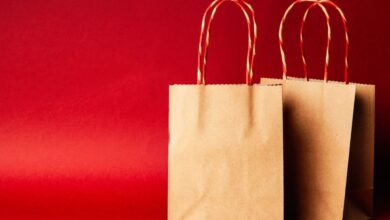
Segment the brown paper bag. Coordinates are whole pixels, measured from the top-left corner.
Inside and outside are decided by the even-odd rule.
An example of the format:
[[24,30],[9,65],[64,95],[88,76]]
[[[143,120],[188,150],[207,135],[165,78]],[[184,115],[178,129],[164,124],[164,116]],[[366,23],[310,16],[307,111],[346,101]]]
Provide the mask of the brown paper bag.
[[304,1],[298,0],[288,8],[282,20],[279,34],[283,65],[283,80],[277,79],[261,79],[264,84],[283,83],[283,94],[285,141],[285,199],[286,219],[317,219],[321,220],[350,219],[368,219],[372,211],[374,119],[374,89],[373,85],[348,84],[348,65],[347,61],[348,43],[348,36],[346,32],[345,83],[327,82],[330,38],[329,19],[325,4],[335,7],[340,14],[346,31],[346,23],[345,17],[340,8],[331,1],[314,2],[305,12],[301,28],[301,48],[303,53],[303,29],[308,12],[315,6],[319,6],[327,17],[328,37],[326,56],[324,81],[307,81],[307,69],[305,57],[303,56],[305,79],[287,79],[286,75],[287,71],[282,38],[283,24],[289,12],[295,5]]
[[284,132],[285,192],[286,219],[323,220],[328,220],[342,219],[348,166],[355,94],[355,86],[336,83],[318,81],[265,79],[261,81],[266,84],[283,83]]
[[[204,70],[199,63],[198,80],[198,85],[172,85],[169,89],[169,130],[170,138],[169,142],[168,175],[168,219],[211,219],[215,220],[242,219],[283,219],[283,174],[282,93],[281,86],[250,85],[252,77],[252,62],[254,54],[255,32],[255,25],[252,8],[243,1],[233,1],[243,10],[252,29],[248,36],[250,45],[248,49],[247,66],[247,85],[204,85]],[[204,16],[201,34],[208,36],[208,31],[212,17],[205,23],[205,19],[211,10],[212,16],[223,1],[214,1],[206,11]],[[205,60],[207,45],[206,41],[204,52],[200,46],[200,61]]]
[[[271,83],[284,83],[283,92],[285,139],[285,171],[286,219],[331,219],[364,220],[371,219],[373,215],[374,144],[375,107],[375,85],[369,85],[350,83],[350,86],[334,83],[325,83],[316,81],[292,80],[269,79],[263,78],[262,82],[266,84]],[[353,113],[352,135],[348,158],[349,135],[340,135],[351,133],[350,125],[351,107],[345,108],[341,106],[351,105],[353,92],[352,86],[356,86],[355,101]],[[336,146],[344,146],[326,143],[337,139],[343,139],[347,149],[339,150]],[[339,124],[343,121],[348,128],[333,124]],[[331,213],[333,205],[336,215],[326,215]],[[348,97],[348,101],[336,101],[344,99],[342,96]],[[338,86],[341,91],[336,91]],[[348,120],[344,120],[347,115]],[[316,185],[318,182],[323,184]]]

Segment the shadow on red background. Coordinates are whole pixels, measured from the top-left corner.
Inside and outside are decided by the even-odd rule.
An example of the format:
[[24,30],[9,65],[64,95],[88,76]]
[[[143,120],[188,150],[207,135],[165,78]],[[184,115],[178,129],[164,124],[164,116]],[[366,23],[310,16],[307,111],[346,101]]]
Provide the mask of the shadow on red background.
[[[5,0],[0,2],[0,205],[0,219],[166,219],[168,118],[168,85],[175,83],[195,83],[198,36],[202,13],[210,1],[121,1],[86,0],[24,1]],[[372,2],[358,0],[354,1],[336,1],[344,10],[349,22],[351,47],[350,54],[350,81],[376,84],[376,175],[375,180],[376,212],[379,219],[390,218],[390,174],[388,170],[390,162],[389,110],[389,48],[387,44],[389,21],[386,16],[390,8],[390,4],[384,0]],[[221,8],[212,30],[207,83],[243,83],[245,79],[244,68],[246,37],[244,19],[236,8],[229,4]],[[281,77],[281,67],[277,35],[278,25],[284,11],[292,1],[265,1],[250,1],[254,6],[259,27],[259,37],[255,68],[257,82],[261,76]],[[309,69],[314,78],[320,78],[323,63],[325,28],[324,19],[317,10],[308,23],[305,33],[307,41]],[[298,76],[302,71],[299,58],[298,37],[299,20],[303,8],[295,11],[286,25],[286,39],[288,64],[293,75]],[[330,79],[342,80],[343,37],[338,17],[332,12],[334,28],[331,56]]]

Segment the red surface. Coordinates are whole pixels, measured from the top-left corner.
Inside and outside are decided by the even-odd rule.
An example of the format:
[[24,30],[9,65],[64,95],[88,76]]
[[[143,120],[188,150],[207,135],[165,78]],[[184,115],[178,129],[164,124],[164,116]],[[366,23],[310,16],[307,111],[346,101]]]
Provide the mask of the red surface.
[[[202,14],[210,0],[187,1],[79,0],[29,1],[1,0],[0,6],[0,219],[166,219],[167,201],[168,85],[174,83],[195,83],[198,36]],[[343,8],[349,22],[351,46],[350,55],[350,79],[354,82],[375,83],[377,87],[376,210],[379,219],[389,218],[390,175],[387,169],[390,164],[390,137],[387,133],[390,129],[389,74],[389,20],[386,16],[390,8],[388,1],[339,1],[338,4]],[[225,4],[219,11],[213,26],[206,83],[243,83],[245,79],[245,58],[246,44],[245,21],[240,11],[231,4]],[[252,0],[259,27],[259,36],[255,66],[255,82],[261,75],[281,77],[281,65],[277,39],[278,25],[284,11],[291,1]],[[325,20],[317,11],[307,23],[305,34],[307,40],[309,71],[316,79],[321,77],[323,50],[325,46]],[[301,73],[298,38],[299,26],[299,13],[303,13],[303,9],[295,11],[286,28],[286,45],[289,67],[292,72]],[[331,19],[335,26],[331,55],[330,79],[342,80],[342,58],[343,46],[342,25],[336,17]]]

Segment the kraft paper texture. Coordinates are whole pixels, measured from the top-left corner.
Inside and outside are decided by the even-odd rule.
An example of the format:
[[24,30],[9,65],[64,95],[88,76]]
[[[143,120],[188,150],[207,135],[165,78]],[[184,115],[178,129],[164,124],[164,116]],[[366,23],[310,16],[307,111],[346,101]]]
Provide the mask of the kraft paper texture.
[[346,189],[348,164],[351,141],[351,136],[355,97],[355,85],[331,82],[325,83],[321,81],[307,81],[296,79],[292,80],[270,79],[262,79],[263,84],[283,84],[284,131],[285,199],[285,219],[314,220],[338,220],[343,218],[344,204]]
[[210,219],[214,220],[261,219],[283,219],[283,144],[282,91],[281,86],[247,85],[174,85],[169,87],[169,132],[170,136],[169,147],[168,184],[168,219],[172,220],[181,219]]

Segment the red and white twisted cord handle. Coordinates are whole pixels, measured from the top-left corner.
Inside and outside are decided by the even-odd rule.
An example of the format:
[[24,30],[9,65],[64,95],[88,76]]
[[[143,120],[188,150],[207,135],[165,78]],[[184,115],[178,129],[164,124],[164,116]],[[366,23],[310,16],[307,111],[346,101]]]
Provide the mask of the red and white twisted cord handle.
[[[254,11],[251,5],[246,2],[242,0],[214,0],[208,7],[205,12],[203,16],[200,35],[199,39],[198,58],[197,80],[197,84],[205,84],[205,77],[207,58],[207,53],[209,44],[210,28],[216,12],[220,5],[225,2],[229,1],[233,2],[240,7],[245,16],[247,22],[248,30],[248,45],[246,65],[246,82],[249,86],[252,83],[253,73],[254,58],[256,53],[255,48],[257,37],[257,27],[254,14]],[[207,15],[211,12],[210,16]]]
[[[307,76],[307,66],[304,52],[303,35],[304,26],[306,21],[307,16],[310,10],[317,5],[323,8],[322,3],[328,4],[336,9],[342,19],[345,37],[344,68],[344,81],[347,85],[349,83],[348,72],[349,65],[348,62],[349,39],[348,33],[347,22],[346,18],[343,12],[340,7],[335,4],[334,2],[327,0],[321,0],[318,4],[316,3],[312,4],[306,11],[303,18],[301,25],[300,34],[300,43],[302,55],[302,58],[304,62],[304,66],[305,76]],[[328,82],[328,77],[329,55],[330,39],[328,42],[327,49],[326,66],[324,74],[324,80]],[[328,32],[328,39],[332,38],[331,37],[330,33],[329,18],[327,18]]]
[[307,16],[311,9],[315,7],[315,6],[319,6],[323,12],[326,18],[327,26],[327,41],[325,62],[324,73],[324,81],[327,82],[328,80],[329,55],[329,49],[330,47],[331,37],[330,18],[326,8],[323,5],[323,3],[328,4],[336,8],[342,19],[345,33],[345,56],[344,60],[345,64],[344,71],[344,79],[345,83],[348,83],[348,56],[349,40],[348,35],[347,24],[345,16],[341,9],[334,3],[329,0],[297,0],[290,5],[287,9],[281,21],[279,29],[279,45],[282,59],[283,71],[283,79],[287,79],[287,66],[285,57],[285,53],[283,47],[283,40],[282,35],[283,31],[283,27],[288,14],[297,4],[302,3],[309,2],[313,3],[305,12],[301,25],[300,34],[300,45],[305,77],[306,80],[308,80],[308,75],[306,58],[304,50],[304,45],[303,32],[305,21],[306,23]]

